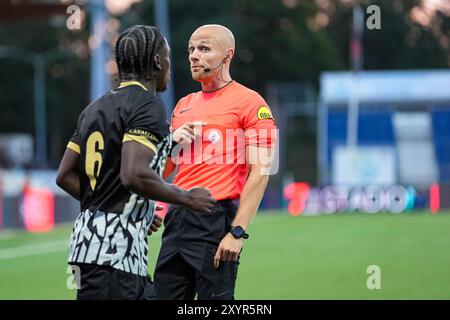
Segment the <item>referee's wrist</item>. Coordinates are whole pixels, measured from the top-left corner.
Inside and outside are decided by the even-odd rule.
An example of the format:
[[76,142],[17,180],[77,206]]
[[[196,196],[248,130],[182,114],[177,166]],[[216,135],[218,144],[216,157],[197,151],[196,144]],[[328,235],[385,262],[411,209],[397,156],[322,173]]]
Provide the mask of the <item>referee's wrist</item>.
[[249,236],[246,232],[246,231],[242,226],[238,225],[233,225],[230,230],[229,233],[236,239],[248,239],[249,237]]

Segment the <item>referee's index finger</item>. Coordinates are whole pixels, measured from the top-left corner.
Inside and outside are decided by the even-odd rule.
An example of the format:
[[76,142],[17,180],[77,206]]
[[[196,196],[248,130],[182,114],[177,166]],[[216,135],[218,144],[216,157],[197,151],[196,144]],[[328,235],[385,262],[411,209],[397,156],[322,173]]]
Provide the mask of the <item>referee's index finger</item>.
[[218,248],[214,257],[214,267],[217,268],[219,267],[219,264],[221,259],[222,251],[221,247],[219,245],[219,248]]

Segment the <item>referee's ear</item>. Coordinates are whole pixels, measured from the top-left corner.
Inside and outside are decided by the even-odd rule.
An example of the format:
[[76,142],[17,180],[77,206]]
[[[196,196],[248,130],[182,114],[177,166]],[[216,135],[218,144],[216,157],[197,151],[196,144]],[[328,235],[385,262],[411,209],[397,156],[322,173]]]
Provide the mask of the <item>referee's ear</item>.
[[230,63],[234,55],[234,50],[230,48],[231,49],[228,49],[225,56],[224,63]]

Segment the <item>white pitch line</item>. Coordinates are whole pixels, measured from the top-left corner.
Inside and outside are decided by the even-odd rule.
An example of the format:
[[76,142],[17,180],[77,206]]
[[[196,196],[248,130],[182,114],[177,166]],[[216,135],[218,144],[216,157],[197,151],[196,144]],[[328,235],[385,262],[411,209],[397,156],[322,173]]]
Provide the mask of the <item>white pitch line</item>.
[[[66,250],[68,250],[69,244],[69,239],[61,240],[21,246],[12,247],[8,248],[0,249],[0,261],[36,255],[47,253],[56,252]],[[258,224],[272,222],[272,219],[268,219],[264,220],[256,220],[251,224]]]
[[21,246],[13,247],[2,249],[0,249],[0,261],[5,260],[42,254],[45,253],[56,252],[66,250],[68,250],[69,240],[65,239],[67,240],[62,240],[47,242],[36,244]]

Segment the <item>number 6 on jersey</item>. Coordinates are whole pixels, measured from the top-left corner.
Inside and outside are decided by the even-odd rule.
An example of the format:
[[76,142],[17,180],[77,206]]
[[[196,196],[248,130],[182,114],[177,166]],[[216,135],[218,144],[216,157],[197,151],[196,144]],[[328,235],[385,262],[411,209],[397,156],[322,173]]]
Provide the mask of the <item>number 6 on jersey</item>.
[[88,177],[90,181],[90,186],[93,191],[96,185],[97,179],[99,175],[102,163],[102,155],[99,151],[104,151],[104,140],[102,135],[100,131],[95,131],[88,137],[86,145],[86,153],[85,170]]

